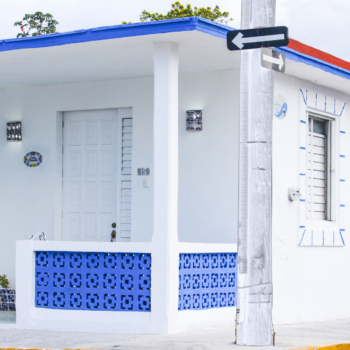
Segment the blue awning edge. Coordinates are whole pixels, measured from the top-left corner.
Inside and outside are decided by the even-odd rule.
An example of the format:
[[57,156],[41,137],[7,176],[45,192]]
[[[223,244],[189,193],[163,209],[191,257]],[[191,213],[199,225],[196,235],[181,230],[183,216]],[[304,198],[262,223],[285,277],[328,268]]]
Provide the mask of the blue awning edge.
[[[135,23],[73,31],[71,32],[60,33],[31,37],[0,40],[0,52],[25,49],[30,49],[64,45],[94,41],[146,35],[176,32],[194,31],[195,30],[214,36],[225,39],[228,31],[235,30],[235,28],[205,19],[196,17],[187,17],[168,20]],[[288,59],[315,67],[334,75],[350,80],[350,71],[329,63],[286,47],[280,47],[275,50],[283,52]]]
[[294,50],[288,47],[279,47],[274,50],[279,51],[285,54],[286,58],[296,62],[298,62],[318,68],[324,71],[337,76],[350,80],[350,71],[327,62],[311,56],[305,54]]
[[31,37],[0,40],[0,52],[15,50],[36,48],[47,47],[87,42],[137,36],[175,32],[191,31],[195,30],[225,39],[227,31],[234,29],[230,27],[219,23],[196,17],[189,17],[169,20],[135,23],[104,27],[95,28],[62,33],[58,33]]

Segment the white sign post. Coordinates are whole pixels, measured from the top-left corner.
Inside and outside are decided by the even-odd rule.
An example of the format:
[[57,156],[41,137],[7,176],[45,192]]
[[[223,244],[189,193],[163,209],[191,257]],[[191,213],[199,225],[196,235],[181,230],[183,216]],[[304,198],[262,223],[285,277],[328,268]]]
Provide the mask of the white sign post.
[[[272,162],[271,154],[274,83],[274,71],[261,67],[261,53],[259,49],[241,51],[240,111],[240,143],[239,198],[238,268],[237,309],[237,344],[258,346],[271,345],[272,334],[271,325],[272,295],[271,248],[271,178]],[[275,0],[242,0],[242,29],[251,29],[259,27],[272,27],[275,23]]]

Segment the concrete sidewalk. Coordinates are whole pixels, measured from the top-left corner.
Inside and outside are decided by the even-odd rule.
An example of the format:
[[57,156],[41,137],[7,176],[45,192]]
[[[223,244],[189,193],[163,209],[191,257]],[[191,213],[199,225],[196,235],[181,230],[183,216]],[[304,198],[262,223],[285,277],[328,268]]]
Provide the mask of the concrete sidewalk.
[[336,343],[350,343],[350,319],[341,320],[278,326],[275,327],[276,337],[276,345],[274,348],[270,347],[244,347],[233,344],[234,340],[234,330],[208,331],[202,332],[184,333],[172,335],[126,335],[60,332],[28,330],[6,329],[0,329],[0,347],[14,347],[64,349],[99,349],[122,350],[132,350],[136,349],[145,350],[157,349],[168,350],[211,350],[242,349],[246,350],[257,349],[291,349],[311,345],[324,345]]

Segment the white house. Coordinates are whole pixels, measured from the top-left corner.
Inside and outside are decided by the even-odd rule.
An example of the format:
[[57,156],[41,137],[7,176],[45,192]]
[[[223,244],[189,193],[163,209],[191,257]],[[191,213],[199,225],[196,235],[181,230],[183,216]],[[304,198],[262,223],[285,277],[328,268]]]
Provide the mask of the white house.
[[[0,274],[7,274],[16,293],[17,328],[125,333],[170,333],[192,330],[235,327],[238,209],[239,89],[240,54],[226,49],[226,33],[233,28],[198,18],[185,18],[158,22],[121,25],[34,37],[0,41],[0,125],[3,131],[0,141],[1,214]],[[350,64],[291,39],[290,46],[277,49],[286,55],[286,74],[275,73],[275,113],[273,117],[273,322],[277,324],[302,322],[350,317],[350,250],[348,244],[349,217],[347,210],[350,189],[348,185],[350,117]],[[202,111],[202,131],[186,131],[187,111]],[[297,201],[288,201],[288,190],[292,187],[300,188],[301,198]],[[38,232],[45,232],[46,242],[28,238]],[[9,126],[9,142],[6,136],[7,122]]]

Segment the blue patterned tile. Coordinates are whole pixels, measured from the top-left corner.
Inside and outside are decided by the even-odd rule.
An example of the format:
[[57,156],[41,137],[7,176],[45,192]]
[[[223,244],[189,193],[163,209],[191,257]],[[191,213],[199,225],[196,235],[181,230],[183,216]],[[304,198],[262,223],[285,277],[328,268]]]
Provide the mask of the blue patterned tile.
[[203,309],[229,307],[235,306],[236,284],[236,263],[237,253],[207,253],[203,254],[180,254],[179,261],[179,293],[178,310],[199,309]]
[[4,311],[8,311],[9,310],[9,306],[8,303],[3,303],[2,306],[1,310]]
[[104,253],[62,252],[36,252],[35,285],[35,305],[39,308],[78,310],[115,311],[132,311],[151,312],[151,254],[133,253]]

